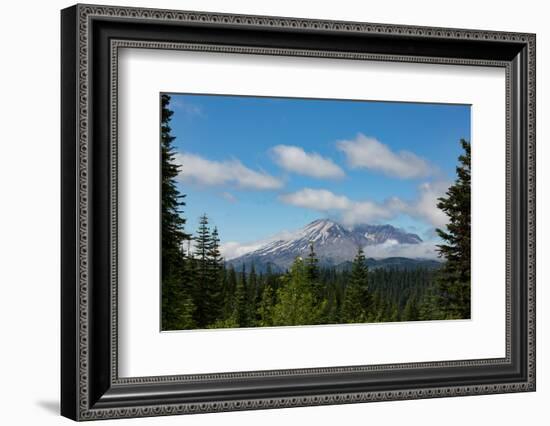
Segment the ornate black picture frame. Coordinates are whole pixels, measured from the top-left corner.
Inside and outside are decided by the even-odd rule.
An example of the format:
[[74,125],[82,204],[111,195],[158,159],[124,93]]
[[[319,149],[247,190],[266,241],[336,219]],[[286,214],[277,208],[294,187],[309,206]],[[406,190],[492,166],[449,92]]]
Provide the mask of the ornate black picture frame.
[[[62,278],[61,301],[62,337],[61,414],[75,420],[84,420],[240,410],[529,391],[535,391],[535,35],[531,34],[253,16],[85,5],[76,5],[61,12],[62,84],[62,187]],[[329,366],[323,368],[151,377],[119,378],[117,362],[117,120],[117,54],[120,47],[193,50],[283,56],[293,56],[501,67],[506,70],[507,198],[506,227],[506,354],[505,358],[420,363],[353,366]]]

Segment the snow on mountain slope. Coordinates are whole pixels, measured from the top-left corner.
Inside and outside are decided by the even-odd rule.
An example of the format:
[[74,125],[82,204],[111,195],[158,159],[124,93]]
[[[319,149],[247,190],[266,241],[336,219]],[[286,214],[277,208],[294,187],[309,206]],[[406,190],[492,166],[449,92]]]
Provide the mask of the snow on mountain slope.
[[336,265],[352,260],[356,254],[359,247],[365,247],[378,245],[386,243],[411,245],[423,243],[418,235],[406,232],[390,225],[359,225],[351,228],[347,228],[340,224],[328,219],[320,219],[312,222],[303,228],[283,238],[272,240],[260,246],[251,246],[255,248],[249,252],[228,260],[227,263],[237,267],[243,264],[265,265],[269,264],[278,269],[287,269],[297,256],[306,257],[309,251],[310,244],[312,244],[321,264],[325,266]]

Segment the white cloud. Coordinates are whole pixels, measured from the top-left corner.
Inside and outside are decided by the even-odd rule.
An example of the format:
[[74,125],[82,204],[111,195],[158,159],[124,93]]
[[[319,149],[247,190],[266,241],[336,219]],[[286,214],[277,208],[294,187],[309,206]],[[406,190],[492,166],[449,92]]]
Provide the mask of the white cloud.
[[349,166],[353,168],[365,168],[381,172],[389,176],[405,179],[420,178],[429,176],[434,172],[434,168],[429,162],[409,151],[404,151],[394,152],[386,145],[373,138],[367,137],[361,133],[353,140],[342,140],[337,142],[337,148],[343,152],[346,156]]
[[342,195],[338,195],[326,189],[317,189],[305,188],[301,190],[293,193],[282,195],[279,198],[282,202],[299,207],[306,208],[322,212],[333,211],[340,211],[342,222],[347,225],[374,222],[383,219],[389,219],[395,216],[396,214],[387,203],[378,203],[371,201],[352,201],[347,197]]
[[448,222],[448,216],[441,210],[437,207],[438,201],[437,199],[445,194],[451,183],[442,181],[421,184],[419,188],[419,196],[409,206],[411,216],[412,215],[425,220],[432,224],[434,227],[443,228]]
[[394,240],[386,240],[385,242],[380,244],[367,246],[363,248],[366,257],[380,258],[397,257],[402,257],[422,259],[437,259],[439,258],[435,241],[426,241],[415,244],[400,244]]
[[347,225],[352,225],[377,222],[392,219],[402,214],[412,217],[439,228],[445,226],[448,220],[447,215],[437,207],[438,198],[444,195],[449,186],[448,182],[439,181],[432,183],[424,183],[419,186],[417,197],[412,200],[403,200],[397,197],[391,197],[382,202],[368,200],[354,201],[343,195],[339,195],[325,189],[317,189],[305,188],[293,193],[282,195],[278,198],[283,202],[295,206],[323,212],[332,211],[339,211],[340,221]]
[[284,183],[279,179],[268,174],[262,171],[255,171],[243,165],[239,160],[235,159],[220,161],[209,160],[193,154],[184,153],[184,154],[179,153],[174,157],[177,163],[182,165],[182,169],[179,176],[182,180],[209,186],[230,185],[235,185],[241,188],[264,190],[280,189]]
[[325,158],[315,152],[307,153],[300,147],[296,146],[282,145],[277,145],[271,149],[275,162],[282,168],[291,172],[316,178],[340,178],[345,176],[344,171],[329,158]]
[[293,193],[281,195],[279,199],[285,203],[300,207],[308,208],[319,211],[340,210],[349,208],[353,203],[345,196],[340,196],[335,194],[330,191],[323,189],[317,189],[306,188]]
[[243,243],[235,242],[227,242],[220,245],[220,252],[222,256],[225,260],[230,260],[241,256],[245,254],[256,250],[262,247],[264,245],[260,242]]
[[390,219],[396,216],[396,212],[386,203],[378,203],[371,201],[352,202],[351,206],[342,213],[342,222],[347,225],[352,225],[364,223],[370,223]]

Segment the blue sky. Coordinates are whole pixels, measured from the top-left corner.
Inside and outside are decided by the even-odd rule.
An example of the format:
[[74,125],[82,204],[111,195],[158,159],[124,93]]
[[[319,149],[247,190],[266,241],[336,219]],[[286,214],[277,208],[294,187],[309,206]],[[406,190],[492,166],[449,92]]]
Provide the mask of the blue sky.
[[435,226],[443,226],[444,220],[434,204],[454,179],[461,138],[470,139],[470,106],[461,105],[249,97],[206,95],[173,94],[170,106],[174,113],[171,124],[179,161],[183,166],[179,182],[180,190],[187,195],[185,213],[188,231],[195,231],[200,214],[206,213],[219,230],[222,242],[244,243],[261,240],[285,230],[297,229],[320,217],[329,217],[351,226],[356,223],[389,223],[416,233],[428,240]]

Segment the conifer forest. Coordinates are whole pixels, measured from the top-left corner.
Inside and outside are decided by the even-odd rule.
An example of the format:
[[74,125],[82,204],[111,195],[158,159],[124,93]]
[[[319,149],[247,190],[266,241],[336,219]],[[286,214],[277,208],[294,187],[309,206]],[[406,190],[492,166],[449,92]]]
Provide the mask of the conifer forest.
[[284,270],[269,266],[259,268],[254,263],[235,266],[223,258],[220,243],[224,230],[214,226],[208,211],[201,216],[197,229],[188,229],[186,217],[186,196],[177,185],[177,175],[186,171],[175,160],[174,138],[171,127],[172,112],[169,95],[163,94],[161,98],[161,301],[161,329],[166,330],[313,325],[461,319],[470,319],[470,144],[465,140],[460,141],[462,153],[457,159],[455,180],[439,200],[437,206],[448,218],[447,226],[435,229],[441,242],[437,247],[439,258],[438,267],[372,267],[361,246],[357,247],[354,258],[342,266],[326,266],[320,262],[314,241]]

